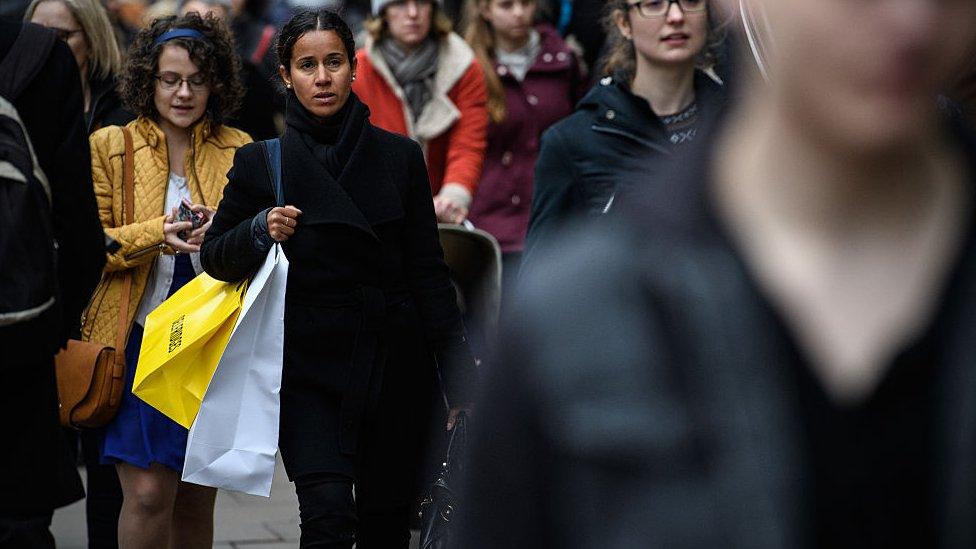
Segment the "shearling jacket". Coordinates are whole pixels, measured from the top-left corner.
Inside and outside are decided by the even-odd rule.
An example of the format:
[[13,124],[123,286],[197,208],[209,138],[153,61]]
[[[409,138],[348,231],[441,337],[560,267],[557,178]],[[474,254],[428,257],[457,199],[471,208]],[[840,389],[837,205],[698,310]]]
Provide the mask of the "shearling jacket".
[[[119,315],[122,273],[129,270],[133,278],[127,322],[132,322],[146,286],[155,258],[164,251],[163,232],[165,195],[170,171],[166,140],[162,131],[154,121],[141,117],[127,125],[133,136],[135,180],[134,196],[135,202],[134,223],[125,226],[123,206],[123,174],[124,140],[121,127],[114,126],[101,129],[90,136],[92,175],[101,223],[107,236],[118,243],[118,249],[108,255],[104,274],[82,319],[82,339],[103,343],[114,343]],[[192,147],[188,148],[184,161],[185,171],[193,202],[215,208],[221,199],[235,151],[252,140],[243,132],[223,125],[214,131],[208,122],[200,122],[193,129]]]
[[403,99],[405,95],[375,43],[371,40],[357,54],[357,79],[352,89],[371,111],[370,122],[380,128],[412,138],[423,146],[432,192],[436,195],[445,187],[468,206],[476,191],[484,159],[488,121],[487,103],[487,90],[482,69],[469,46],[458,36],[452,33],[440,41],[437,69],[431,99],[414,122]]

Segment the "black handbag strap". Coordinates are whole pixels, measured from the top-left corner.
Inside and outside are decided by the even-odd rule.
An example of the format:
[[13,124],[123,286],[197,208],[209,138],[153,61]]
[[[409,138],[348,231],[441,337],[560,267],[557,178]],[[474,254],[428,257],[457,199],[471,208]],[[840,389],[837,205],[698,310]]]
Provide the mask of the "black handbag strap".
[[28,23],[24,23],[20,33],[9,51],[0,64],[0,94],[13,102],[34,79],[43,67],[57,39],[57,35],[52,31],[38,25]]
[[449,440],[445,462],[446,467],[453,468],[458,464],[454,458],[462,451],[466,441],[466,424],[467,418],[466,413],[462,411],[459,414]]
[[284,200],[281,169],[281,142],[279,138],[275,138],[260,142],[265,154],[265,164],[268,171],[269,178],[272,183],[277,205],[279,207],[284,206]]

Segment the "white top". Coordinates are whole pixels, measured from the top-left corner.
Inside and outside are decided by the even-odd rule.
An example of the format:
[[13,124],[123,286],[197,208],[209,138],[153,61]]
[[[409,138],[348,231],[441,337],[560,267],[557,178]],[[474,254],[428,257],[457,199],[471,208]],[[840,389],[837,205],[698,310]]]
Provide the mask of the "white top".
[[501,48],[496,48],[496,54],[498,63],[505,66],[512,75],[520,82],[524,81],[527,74],[535,62],[539,54],[541,47],[540,34],[534,28],[530,33],[529,39],[525,45],[519,49],[511,52],[507,52]]
[[[161,255],[156,258],[154,266],[150,273],[146,288],[139,305],[135,318],[137,324],[144,326],[147,315],[161,304],[166,298],[174,277],[176,257],[172,255]],[[183,198],[191,201],[191,196],[186,178],[170,172],[164,208],[164,213],[168,215],[172,212],[173,208],[178,208]],[[190,257],[194,270],[198,274],[203,271],[198,253],[191,253]]]

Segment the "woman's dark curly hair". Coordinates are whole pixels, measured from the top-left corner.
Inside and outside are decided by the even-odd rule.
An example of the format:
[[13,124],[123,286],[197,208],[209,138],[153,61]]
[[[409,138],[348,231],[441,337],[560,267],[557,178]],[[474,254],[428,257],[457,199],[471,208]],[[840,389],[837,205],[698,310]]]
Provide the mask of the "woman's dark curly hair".
[[[178,45],[188,50],[190,59],[207,78],[210,90],[205,116],[214,127],[219,126],[239,108],[244,94],[244,89],[240,79],[240,62],[237,56],[233,36],[221,20],[210,16],[202,19],[195,11],[181,17],[169,17],[157,19],[138,33],[128,51],[128,56],[120,78],[119,93],[126,107],[136,114],[155,119],[159,115],[154,102],[159,55],[166,44]],[[206,37],[207,41],[188,38],[177,38],[155,46],[156,39],[164,33],[175,28],[186,28],[198,31]]]

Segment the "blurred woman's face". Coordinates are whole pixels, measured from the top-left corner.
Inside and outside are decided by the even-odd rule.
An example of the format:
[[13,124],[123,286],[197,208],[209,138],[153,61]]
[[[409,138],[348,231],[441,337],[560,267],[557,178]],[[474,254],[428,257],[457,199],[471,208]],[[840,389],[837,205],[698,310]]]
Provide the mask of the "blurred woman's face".
[[225,8],[219,5],[212,5],[202,1],[195,0],[191,0],[184,4],[180,11],[180,15],[184,16],[189,13],[194,12],[198,13],[202,17],[206,17],[209,15],[219,19],[227,19],[227,12]]
[[69,47],[84,78],[87,76],[90,51],[86,35],[79,23],[65,4],[58,0],[47,0],[36,5],[35,10],[31,17],[30,22],[55,30],[61,39],[65,41]]
[[626,37],[632,40],[637,54],[653,65],[666,66],[682,66],[693,65],[706,44],[708,31],[708,16],[706,0],[686,0],[670,3],[666,0],[642,0],[628,2],[627,12],[617,12],[616,22],[619,30]]
[[159,114],[159,123],[164,126],[168,125],[174,129],[188,129],[204,116],[209,98],[210,86],[206,76],[200,73],[199,69],[191,59],[188,52],[184,47],[171,43],[163,46],[159,58],[154,98],[154,104]]
[[390,3],[385,8],[382,16],[385,20],[390,37],[406,50],[412,50],[426,40],[430,32],[433,12],[432,0],[401,0]]
[[862,148],[886,147],[909,144],[914,136],[924,133],[935,121],[936,95],[942,92],[958,71],[976,36],[976,0],[747,0],[755,8],[764,9],[769,20],[772,50],[768,59],[774,97],[783,103],[783,111],[800,118],[797,123],[820,133],[824,139]]
[[289,67],[279,66],[279,73],[286,85],[291,87],[302,106],[315,116],[322,118],[331,116],[341,109],[348,100],[355,71],[355,60],[349,58],[342,40],[336,32],[329,30],[314,30],[305,33],[295,42]]
[[491,0],[481,3],[481,15],[491,26],[495,34],[511,42],[519,43],[527,39],[532,31],[537,5],[535,0]]

